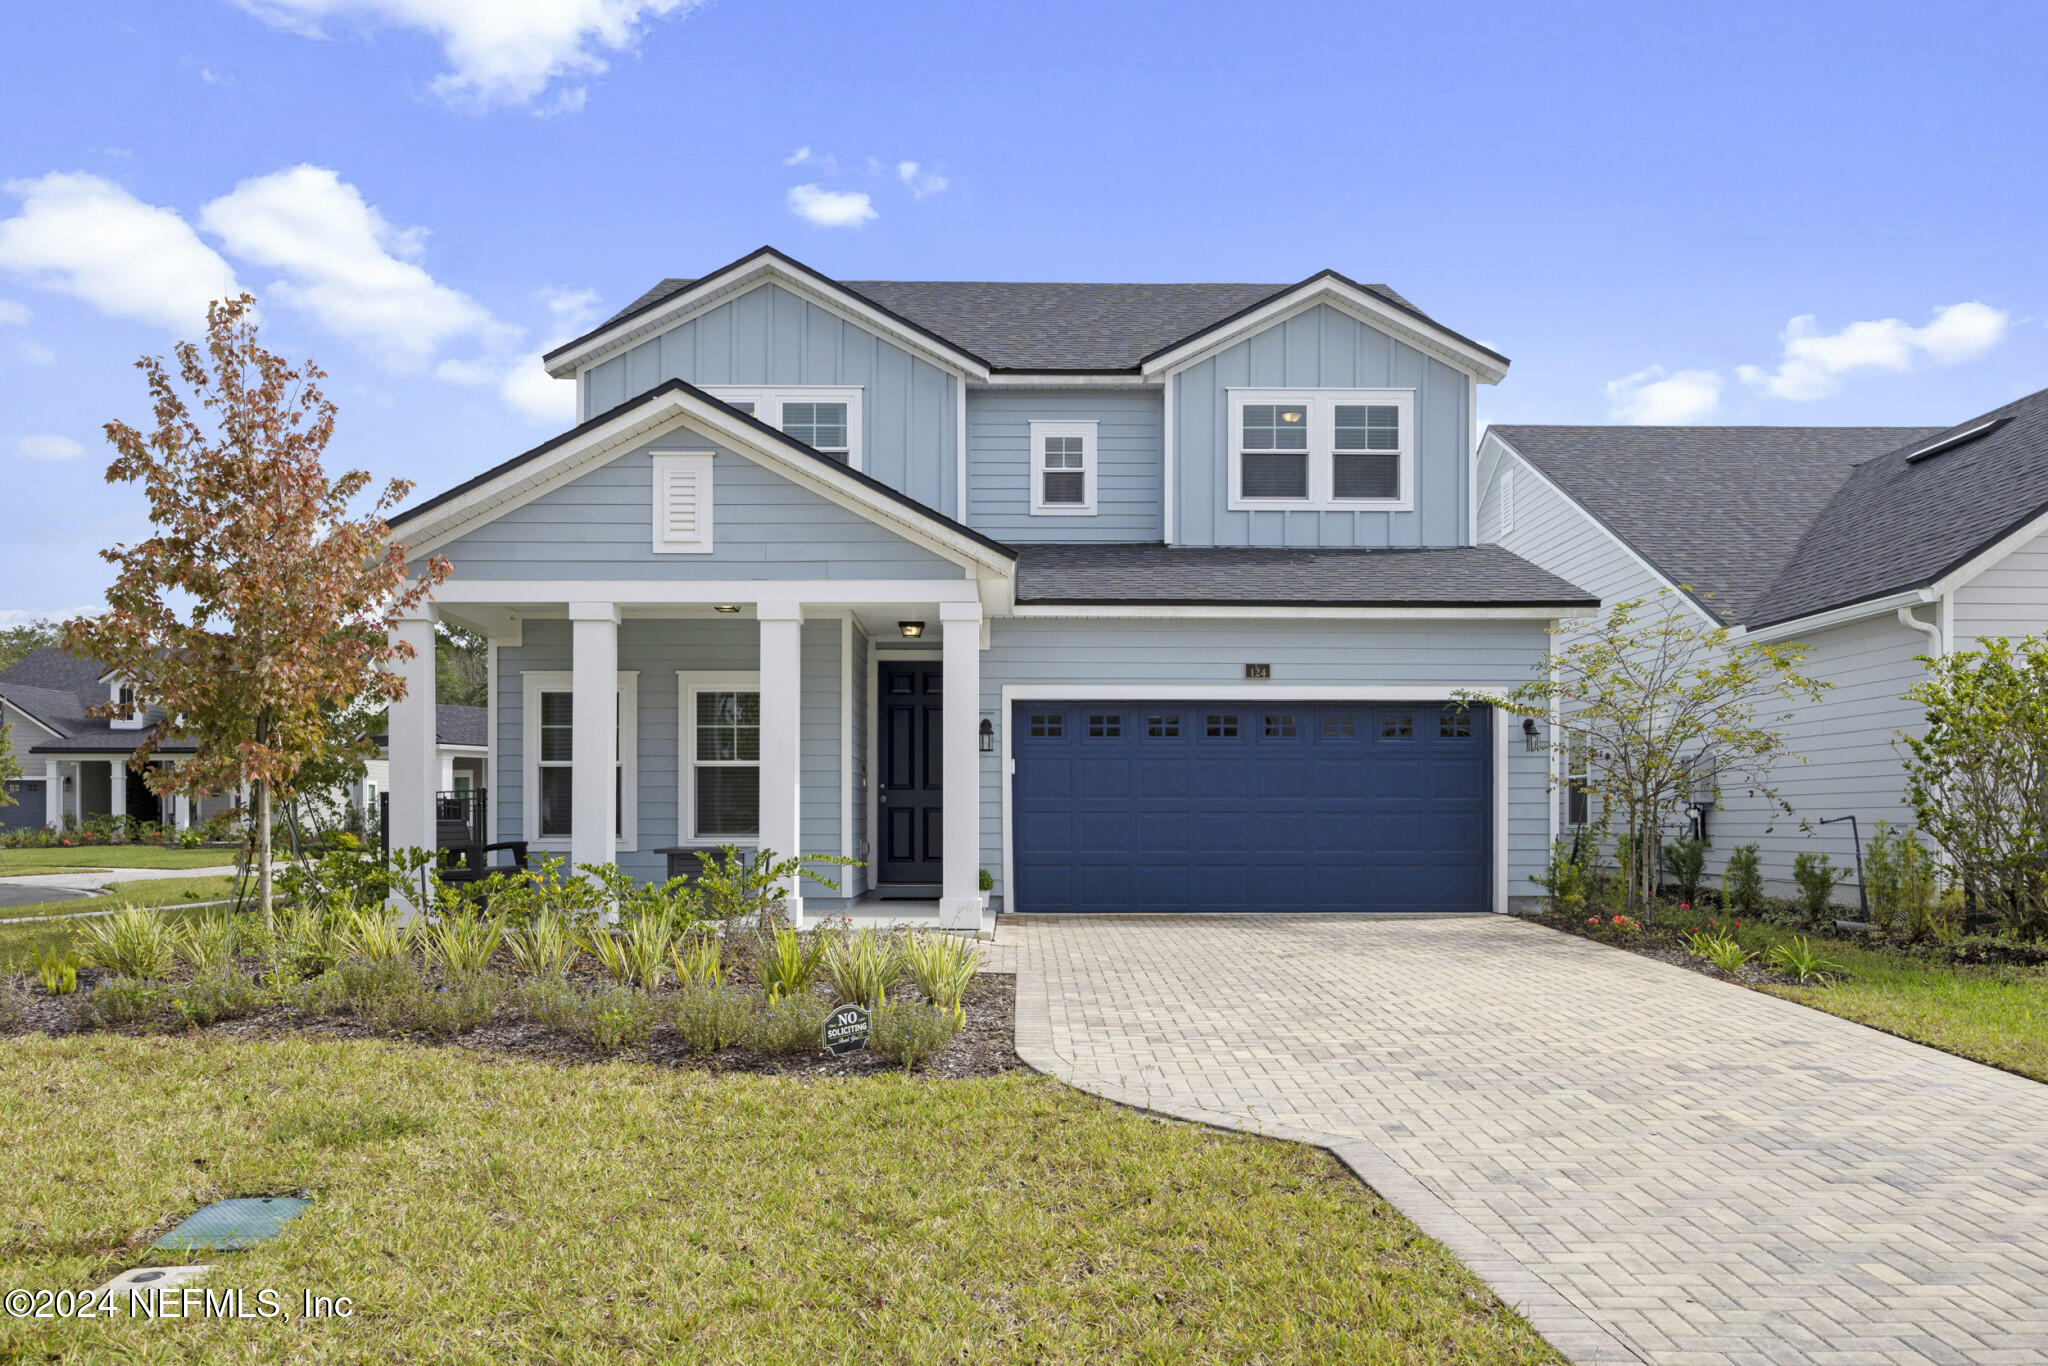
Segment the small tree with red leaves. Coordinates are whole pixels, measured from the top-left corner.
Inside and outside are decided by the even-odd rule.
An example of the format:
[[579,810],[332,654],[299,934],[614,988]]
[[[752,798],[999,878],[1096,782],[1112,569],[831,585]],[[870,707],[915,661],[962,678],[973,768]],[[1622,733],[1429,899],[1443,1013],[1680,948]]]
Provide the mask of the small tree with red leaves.
[[[388,641],[387,630],[402,612],[418,607],[449,571],[439,558],[409,584],[404,547],[391,544],[383,515],[410,491],[410,481],[393,479],[364,514],[349,506],[372,482],[366,471],[327,477],[321,461],[337,411],[317,386],[325,373],[310,363],[296,369],[258,345],[253,297],[246,295],[209,306],[206,344],[178,343],[175,376],[160,356],[139,360],[151,395],[155,427],[146,433],[117,420],[104,428],[118,455],[106,472],[108,483],[140,483],[148,497],[154,535],[101,553],[118,570],[106,613],[65,623],[64,648],[99,659],[166,714],[129,761],[159,794],[202,795],[252,786],[259,905],[271,916],[271,814],[274,795],[290,796],[308,765],[366,753],[361,740],[340,736],[323,719],[323,709],[379,709],[404,695],[404,680],[385,666],[411,651]],[[197,750],[171,768],[147,768],[149,755],[173,735]]]

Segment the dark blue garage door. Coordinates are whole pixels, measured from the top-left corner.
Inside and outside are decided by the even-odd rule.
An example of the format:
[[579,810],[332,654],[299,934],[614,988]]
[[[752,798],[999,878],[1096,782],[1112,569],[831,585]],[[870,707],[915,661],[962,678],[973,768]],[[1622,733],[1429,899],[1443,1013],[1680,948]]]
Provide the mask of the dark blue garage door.
[[6,783],[6,790],[14,799],[14,804],[0,806],[0,830],[37,828],[45,824],[44,783],[14,780]]
[[1181,911],[1477,911],[1491,908],[1491,710],[1422,704],[1017,703],[1013,716],[1016,911],[1166,912]]

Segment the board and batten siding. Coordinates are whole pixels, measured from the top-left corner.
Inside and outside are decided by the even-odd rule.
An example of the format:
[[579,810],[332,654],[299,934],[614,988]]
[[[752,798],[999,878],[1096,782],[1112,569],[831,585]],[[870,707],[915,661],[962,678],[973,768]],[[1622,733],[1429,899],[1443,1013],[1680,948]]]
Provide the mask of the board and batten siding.
[[[653,578],[695,579],[960,578],[966,571],[950,561],[788,479],[776,471],[685,429],[663,434],[461,535],[436,551],[453,563],[455,576],[466,580]],[[702,554],[656,553],[652,550],[653,480],[652,451],[713,450],[713,552]]]
[[[1000,700],[1003,685],[1129,688],[1132,700],[1175,700],[1189,686],[1242,685],[1244,661],[1271,662],[1273,701],[1288,700],[1290,687],[1325,685],[1510,685],[1527,680],[1547,656],[1548,636],[1541,621],[1505,620],[1412,622],[1325,620],[1203,622],[1159,619],[1088,620],[996,619],[983,660],[981,712],[1003,734],[1010,721]],[[1527,895],[1548,854],[1547,758],[1511,743],[1508,749],[1508,883],[1510,896]],[[1002,743],[982,759],[981,841],[983,866],[995,877],[997,897],[1004,894]]]
[[931,507],[944,510],[955,507],[957,385],[954,376],[860,326],[775,284],[765,283],[714,306],[583,372],[583,416],[595,416],[674,377],[706,389],[784,385],[862,388],[863,471]]
[[[666,877],[665,857],[656,851],[678,843],[681,721],[677,671],[755,671],[759,665],[759,627],[751,620],[627,619],[619,626],[619,669],[638,672],[637,848],[619,853],[618,866],[639,879],[658,882]],[[805,852],[836,853],[840,846],[840,621],[836,616],[806,620],[801,629],[801,836]],[[572,667],[571,624],[565,620],[526,620],[521,644],[498,649],[498,761],[493,768],[497,839],[523,840],[525,770],[522,674],[528,671],[568,672]],[[806,895],[830,896],[827,887],[807,883]]]
[[1954,592],[1952,614],[1953,648],[1959,651],[1974,649],[1981,639],[2002,636],[2014,640],[2048,632],[2048,533],[2010,553]]
[[[1177,374],[1173,383],[1175,451],[1175,541],[1180,544],[1388,548],[1456,546],[1466,541],[1472,378],[1323,303],[1270,327]],[[1229,511],[1228,389],[1236,387],[1403,388],[1415,390],[1416,491],[1413,511]]]
[[[968,401],[968,521],[975,529],[1004,542],[1156,542],[1163,539],[1163,399],[1160,391],[970,391]],[[1095,515],[1031,515],[1032,454],[1029,448],[1029,423],[1062,420],[1094,421],[1097,425]]]

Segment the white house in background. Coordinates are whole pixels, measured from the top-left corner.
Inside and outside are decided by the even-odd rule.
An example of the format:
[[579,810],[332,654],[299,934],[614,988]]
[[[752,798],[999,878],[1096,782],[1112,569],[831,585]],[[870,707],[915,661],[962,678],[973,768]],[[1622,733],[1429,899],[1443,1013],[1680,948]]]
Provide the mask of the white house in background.
[[[483,707],[438,703],[435,708],[435,792],[463,795],[488,789],[488,710]],[[379,756],[365,761],[365,774],[352,788],[351,800],[372,828],[379,817],[381,795],[389,792],[388,734],[374,736]]]
[[836,281],[766,248],[702,275],[668,281],[545,360],[578,393],[578,425],[391,519],[409,554],[453,561],[430,609],[395,632],[415,648],[408,699],[391,707],[390,836],[394,848],[435,842],[434,615],[489,639],[491,835],[656,880],[720,842],[861,859],[802,886],[798,917],[882,897],[952,927],[980,927],[989,911],[1501,910],[1547,855],[1546,763],[1494,707],[1453,705],[1459,690],[1510,687],[1543,665],[1552,623],[1594,608],[1580,588],[1474,536],[1477,386],[1502,380],[1507,360],[1434,320],[1392,290],[1326,271],[1294,284],[1113,284]]
[[[1920,733],[1925,718],[1903,695],[1925,672],[1919,657],[1969,649],[1988,636],[2019,638],[2048,629],[2048,390],[1947,428],[1722,428],[1494,426],[1480,450],[1479,536],[1599,595],[1604,605],[1675,589],[1682,609],[1749,639],[1799,642],[1807,648],[1806,672],[1832,686],[1818,702],[1796,706],[1789,739],[1801,762],[1787,762],[1774,775],[1796,814],[1788,819],[1741,793],[1727,792],[1708,820],[1717,866],[1732,846],[1760,843],[1768,876],[1783,884],[1799,851],[1827,852],[1840,867],[1854,860],[1848,823],[1820,828],[1820,819],[1854,814],[1865,837],[1878,819],[1909,825],[1898,735]],[[1552,829],[1567,831],[1576,812],[1566,789],[1551,805]]]

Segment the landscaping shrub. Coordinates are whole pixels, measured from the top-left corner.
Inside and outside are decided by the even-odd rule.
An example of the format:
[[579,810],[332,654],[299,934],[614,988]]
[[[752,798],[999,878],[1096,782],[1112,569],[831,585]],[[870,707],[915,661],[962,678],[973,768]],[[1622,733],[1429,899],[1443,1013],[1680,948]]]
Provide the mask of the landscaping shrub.
[[1725,909],[1752,915],[1762,907],[1764,898],[1763,885],[1760,869],[1760,847],[1754,843],[1740,845],[1730,853],[1723,873],[1723,904]]
[[537,912],[524,927],[512,930],[505,937],[505,944],[518,969],[528,976],[539,979],[559,979],[565,976],[578,952],[573,931],[566,917],[553,908],[544,907]]
[[1794,977],[1802,984],[1824,984],[1831,974],[1839,974],[1845,970],[1840,965],[1823,957],[1805,936],[1794,936],[1773,946],[1770,955],[1771,962],[1780,970]]
[[515,986],[509,994],[507,1004],[519,1018],[555,1031],[573,1032],[576,1024],[575,1017],[582,1008],[585,998],[581,990],[558,977],[536,976]]
[[274,928],[269,932],[265,946],[269,969],[275,981],[285,982],[317,977],[333,969],[351,952],[348,936],[353,911],[345,898],[329,896],[285,908],[276,914]]
[[755,967],[757,977],[770,1003],[783,995],[807,993],[816,976],[827,947],[823,938],[816,933],[800,934],[786,926],[776,926],[762,947],[761,955]]
[[677,932],[673,921],[667,912],[657,910],[635,915],[621,937],[629,982],[648,992],[656,991],[662,986],[669,972],[669,960]]
[[1881,932],[1888,932],[1903,919],[1899,866],[1899,845],[1912,837],[1896,834],[1888,821],[1880,820],[1876,824],[1864,853],[1864,884],[1871,926]]
[[1689,905],[1697,903],[1710,842],[1704,839],[1686,837],[1673,840],[1664,846],[1664,861],[1680,900]]
[[1747,950],[1730,934],[1724,931],[1696,931],[1686,936],[1686,949],[1695,956],[1706,959],[1726,973],[1734,974],[1755,955]]
[[220,1021],[241,1018],[259,1011],[265,1003],[265,995],[252,976],[230,967],[198,975],[171,993],[169,1003],[171,1009],[184,1024],[194,1027],[204,1027]]
[[39,950],[36,960],[36,971],[38,979],[46,991],[53,996],[73,994],[77,989],[78,962],[69,950],[51,947]]
[[356,908],[351,914],[345,938],[349,955],[372,965],[410,958],[415,935],[413,928],[400,924],[397,912],[388,906]]
[[748,1037],[760,1007],[760,998],[735,987],[720,985],[700,985],[687,988],[672,998],[669,1005],[672,1026],[686,1048],[696,1055],[711,1054],[736,1045]]
[[0,980],[0,1032],[12,1033],[20,1029],[26,1016],[26,1003],[25,994],[19,983],[12,976]]
[[426,962],[438,969],[451,983],[474,981],[484,973],[502,938],[502,923],[495,919],[464,916],[445,916],[422,933],[422,941]]
[[177,959],[198,975],[219,974],[228,970],[237,959],[241,946],[240,924],[226,912],[216,911],[189,921],[173,930],[173,950]]
[[1800,905],[1809,925],[1823,925],[1832,918],[1833,894],[1846,876],[1846,871],[1833,868],[1827,854],[1801,853],[1795,857],[1793,877],[1800,890]]
[[907,1070],[921,1066],[948,1043],[958,1027],[949,1014],[928,1004],[900,1002],[881,1006],[874,1011],[869,1046],[871,1050],[898,1063]]
[[930,1004],[949,1013],[957,1025],[964,1023],[963,994],[981,969],[983,957],[979,946],[961,937],[953,935],[917,933],[903,946],[902,955],[910,976]]
[[786,994],[770,1004],[755,1017],[747,1041],[764,1053],[781,1056],[815,1054],[823,1048],[822,1031],[825,1018],[831,1011],[831,1005],[816,995],[808,992]]
[[824,956],[823,971],[841,1001],[874,1008],[887,1002],[887,990],[905,975],[905,965],[900,944],[895,937],[884,935],[872,927],[831,937]]
[[600,1048],[609,1051],[644,1045],[652,1035],[660,1017],[659,1005],[648,995],[629,986],[614,985],[586,995],[564,1018],[571,1032]]
[[353,959],[310,983],[301,997],[301,1006],[321,1013],[339,1007],[357,1016],[373,1019],[379,1014],[379,1002],[397,998],[419,989],[424,984],[419,970],[408,956],[380,960]]
[[128,976],[115,976],[104,980],[90,992],[83,995],[77,1008],[81,1021],[102,1027],[114,1027],[141,1022],[153,1018],[158,1012],[162,998],[161,989],[147,981]]
[[502,995],[502,986],[495,978],[480,976],[455,980],[436,988],[415,977],[407,987],[370,998],[370,1017],[376,1028],[386,1032],[402,1033],[421,1031],[441,1037],[454,1037],[488,1024]]
[[1552,909],[1568,914],[1587,910],[1591,899],[1588,868],[1570,839],[1560,837],[1552,843],[1547,870],[1531,879],[1546,890]]
[[159,978],[170,968],[174,955],[174,937],[160,915],[130,906],[109,916],[95,918],[82,923],[76,941],[86,959],[123,977]]
[[678,980],[683,986],[719,986],[726,980],[722,956],[722,941],[712,934],[699,931],[687,934],[673,949],[672,964]]

